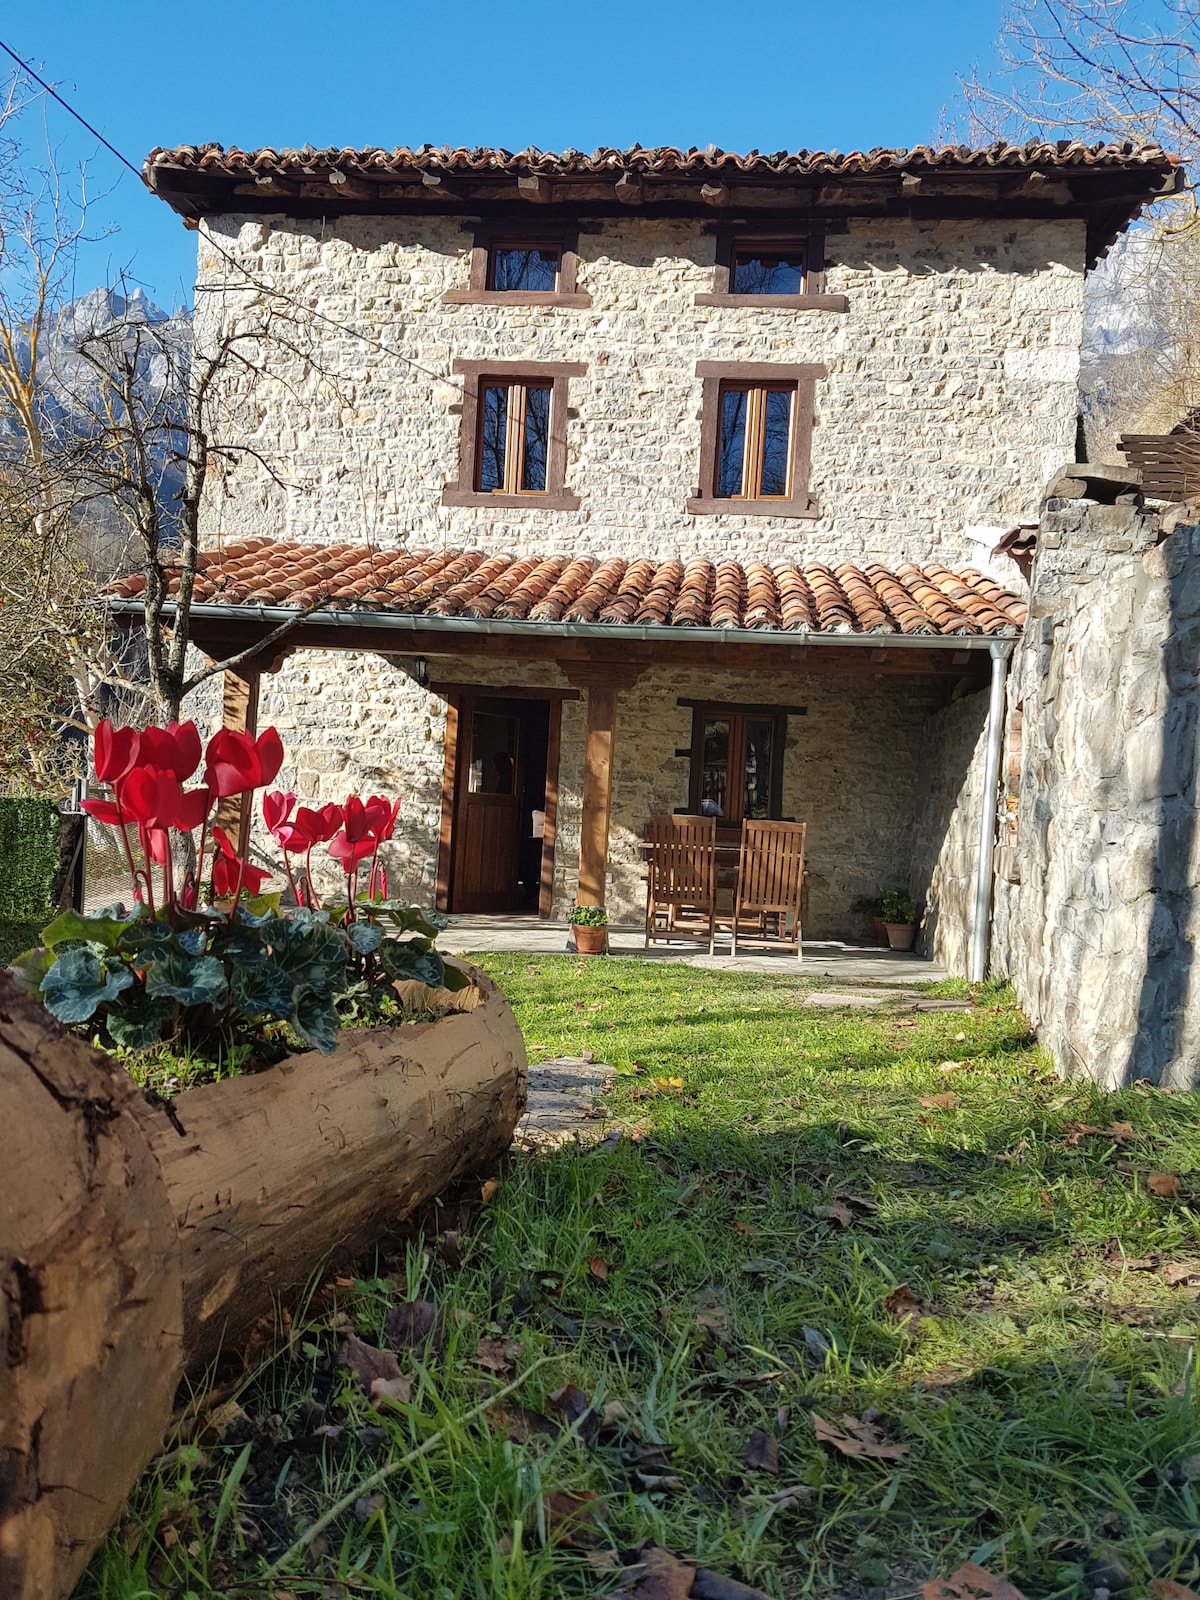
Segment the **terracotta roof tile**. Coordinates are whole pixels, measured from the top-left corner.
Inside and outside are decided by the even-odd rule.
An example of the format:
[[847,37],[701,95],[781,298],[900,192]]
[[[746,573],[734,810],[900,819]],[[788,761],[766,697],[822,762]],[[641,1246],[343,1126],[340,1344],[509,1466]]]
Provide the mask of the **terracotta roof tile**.
[[[380,550],[350,545],[310,546],[245,539],[201,554],[194,592],[199,603],[243,606],[328,607],[468,619],[631,627],[746,629],[761,632],[969,636],[1012,635],[1026,619],[1023,600],[977,570],[906,564],[893,571],[874,563],[866,565],[720,560],[520,556],[477,551]],[[106,593],[130,600],[143,592],[143,577],[119,578]]]
[[466,175],[506,174],[563,176],[630,172],[650,176],[776,175],[787,176],[833,176],[895,171],[1107,167],[1170,168],[1180,160],[1155,144],[1124,142],[1088,144],[1081,140],[1032,141],[1020,145],[1001,141],[977,148],[921,145],[910,148],[874,148],[864,151],[729,152],[716,147],[598,148],[589,154],[570,149],[557,154],[532,147],[518,153],[499,148],[432,146],[386,148],[316,147],[245,150],[213,143],[152,149],[142,169],[152,188],[158,171],[181,170],[219,178],[248,180],[278,177],[327,179],[330,171],[367,179],[397,181],[410,174],[455,172]]

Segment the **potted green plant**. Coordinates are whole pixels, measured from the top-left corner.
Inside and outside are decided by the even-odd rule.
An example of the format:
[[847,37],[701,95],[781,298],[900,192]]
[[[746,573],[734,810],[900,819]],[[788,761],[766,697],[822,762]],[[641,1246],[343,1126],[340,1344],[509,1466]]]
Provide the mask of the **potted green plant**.
[[608,914],[604,907],[576,905],[572,910],[569,920],[573,932],[577,954],[596,955],[604,953],[607,943]]
[[889,889],[880,896],[880,914],[890,948],[899,951],[912,951],[915,942],[918,918],[918,910],[908,893],[901,889]]

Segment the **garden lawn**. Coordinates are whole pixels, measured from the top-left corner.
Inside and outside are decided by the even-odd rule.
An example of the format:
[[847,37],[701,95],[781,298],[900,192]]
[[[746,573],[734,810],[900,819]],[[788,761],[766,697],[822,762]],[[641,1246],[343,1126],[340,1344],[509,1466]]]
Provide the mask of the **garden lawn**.
[[[979,988],[969,1011],[914,1012],[900,999],[878,1012],[806,1008],[809,979],[702,971],[658,963],[512,955],[480,958],[514,1003],[533,1058],[589,1051],[618,1069],[607,1139],[586,1150],[522,1158],[425,1218],[424,1233],[317,1294],[286,1349],[241,1383],[236,1400],[148,1473],[79,1592],[86,1597],[376,1595],[428,1600],[550,1600],[612,1592],[634,1550],[649,1543],[774,1596],[916,1596],[923,1581],[974,1559],[1032,1596],[1149,1595],[1153,1578],[1198,1579],[1200,1456],[1196,1360],[1200,1251],[1200,1102],[1137,1085],[1114,1095],[1056,1080],[1006,990]],[[405,1381],[377,1409],[340,1359],[335,1317],[369,1344],[393,1346]],[[341,1502],[339,1514],[297,1551],[307,1527]],[[635,1596],[687,1594],[645,1582]],[[514,1394],[479,1407],[526,1373]],[[394,1312],[405,1298],[434,1308]]]

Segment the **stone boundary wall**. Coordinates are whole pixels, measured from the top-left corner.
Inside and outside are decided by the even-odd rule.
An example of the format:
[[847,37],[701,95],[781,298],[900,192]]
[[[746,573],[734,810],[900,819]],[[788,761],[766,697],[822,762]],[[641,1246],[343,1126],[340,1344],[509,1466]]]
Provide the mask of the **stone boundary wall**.
[[1200,1085],[1200,989],[1194,969],[1194,943],[1200,936],[1200,843],[1196,807],[1197,744],[1200,725],[1200,526],[1171,526],[1128,495],[1113,505],[1050,498],[1042,518],[1029,624],[1010,679],[1009,704],[1023,716],[1023,747],[1012,866],[1000,882],[995,911],[992,967],[1011,974],[1023,1006],[1060,1070],[1115,1087],[1142,1078],[1173,1088]]
[[914,829],[911,893],[916,905],[924,908],[919,948],[957,978],[968,974],[975,898],[980,808],[983,802],[983,783],[989,694],[987,689],[958,698],[928,718],[922,769],[927,778]]

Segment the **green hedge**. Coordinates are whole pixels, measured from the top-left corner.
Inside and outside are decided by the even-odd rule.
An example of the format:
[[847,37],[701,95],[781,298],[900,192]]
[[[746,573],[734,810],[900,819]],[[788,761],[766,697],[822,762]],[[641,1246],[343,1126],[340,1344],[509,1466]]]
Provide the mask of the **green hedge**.
[[0,797],[0,921],[11,923],[35,922],[53,914],[53,887],[59,864],[59,812],[51,802],[37,798]]

